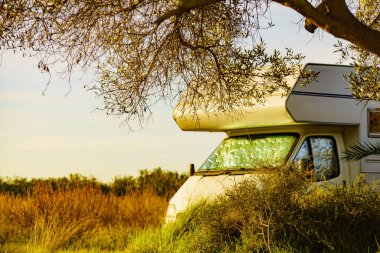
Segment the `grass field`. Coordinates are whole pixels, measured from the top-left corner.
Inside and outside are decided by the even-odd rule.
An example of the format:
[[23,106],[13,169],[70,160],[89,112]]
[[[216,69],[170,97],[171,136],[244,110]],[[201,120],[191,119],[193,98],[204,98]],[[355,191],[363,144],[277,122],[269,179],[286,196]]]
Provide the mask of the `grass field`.
[[[96,181],[78,177],[69,179],[57,184],[57,180],[39,181],[29,185],[22,190],[10,186],[13,182],[7,182],[8,191],[3,187],[0,196],[0,252],[18,253],[27,252],[136,252],[140,253],[159,252],[234,252],[238,253],[249,252],[379,252],[380,230],[380,194],[360,177],[354,184],[343,187],[328,185],[313,186],[307,178],[290,168],[283,168],[261,179],[260,187],[248,181],[231,189],[214,201],[210,202],[203,201],[179,216],[176,222],[163,225],[163,220],[172,189],[163,190],[162,184],[154,183],[150,171],[140,174],[152,180],[139,180],[153,183],[137,184],[130,188],[131,179],[118,181],[107,189]],[[163,178],[169,181],[182,180],[178,184],[171,182],[177,188],[183,181],[180,177],[162,176],[162,171],[153,176],[162,183]],[[25,185],[18,180],[13,186]]]
[[130,240],[140,231],[147,231],[159,228],[163,221],[169,199],[186,179],[186,176],[162,170],[158,168],[151,171],[142,170],[138,177],[119,177],[109,184],[100,183],[94,178],[90,178],[78,175],[71,175],[67,178],[34,179],[30,180],[20,178],[0,180],[0,252],[55,252],[59,251],[78,252],[109,252],[122,251],[126,249]]
[[39,251],[53,252],[63,248],[80,249],[116,250],[126,248],[129,237],[139,230],[154,228],[160,225],[167,207],[167,202],[166,198],[158,196],[154,192],[146,191],[139,193],[133,193],[124,196],[106,195],[96,189],[88,188],[69,189],[54,191],[45,187],[39,187],[33,194],[21,197],[17,196],[0,195],[0,239],[1,245],[0,252],[20,252]]

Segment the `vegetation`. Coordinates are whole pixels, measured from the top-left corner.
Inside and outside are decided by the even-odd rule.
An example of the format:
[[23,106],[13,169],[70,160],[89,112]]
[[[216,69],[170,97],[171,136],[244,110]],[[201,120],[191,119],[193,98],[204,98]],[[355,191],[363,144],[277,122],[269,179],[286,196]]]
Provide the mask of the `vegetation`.
[[160,99],[175,99],[186,90],[192,91],[185,95],[189,108],[183,108],[195,112],[201,103],[207,112],[215,110],[230,111],[240,106],[247,106],[262,102],[270,94],[277,91],[285,93],[290,90],[285,81],[287,77],[298,76],[305,78],[305,82],[316,75],[303,71],[301,66],[303,57],[290,49],[268,52],[259,31],[272,27],[271,12],[272,3],[277,3],[301,13],[307,31],[314,32],[318,28],[349,42],[337,44],[337,50],[342,53],[343,59],[355,63],[356,71],[349,76],[355,97],[378,99],[380,25],[379,0],[238,0],[234,1],[218,0],[166,1],[144,0],[129,1],[97,0],[60,0],[38,1],[22,0],[12,1],[0,0],[0,48],[20,51],[27,56],[34,56],[39,60],[38,67],[47,73],[58,62],[59,73],[70,73],[78,67],[84,69],[95,68],[98,82],[90,87],[104,102],[104,109],[109,114],[122,115],[129,119],[143,119],[150,115],[150,107]]
[[94,178],[89,178],[78,175],[72,175],[68,178],[27,180],[21,178],[1,180],[0,195],[0,252],[56,252],[57,250],[69,248],[73,250],[80,249],[85,250],[94,249],[112,251],[125,248],[128,240],[136,231],[158,227],[162,222],[167,208],[168,200],[184,181],[187,177],[174,172],[164,171],[158,168],[151,171],[143,170],[138,177],[119,177],[109,184],[100,183]]
[[363,142],[365,143],[356,143],[347,148],[349,149],[344,151],[344,156],[343,158],[349,161],[352,160],[359,160],[368,156],[372,155],[376,155],[380,154],[380,144],[379,142],[375,143],[367,142]]
[[167,207],[166,199],[158,196],[151,192],[133,193],[120,197],[113,195],[105,195],[98,190],[87,186],[82,188],[59,190],[55,191],[46,186],[41,186],[34,189],[34,193],[23,197],[12,196],[4,194],[0,195],[0,252],[29,252],[29,250],[52,252],[69,246],[73,248],[88,249],[95,247],[99,249],[112,250],[125,247],[125,240],[134,230],[158,226],[161,222]]
[[[83,177],[74,184],[54,188],[45,182],[36,183],[27,194],[15,194],[11,191],[0,195],[0,252],[132,252],[291,252],[379,252],[380,224],[380,192],[376,191],[373,185],[367,185],[362,177],[351,185],[337,186],[328,183],[311,186],[309,178],[292,168],[287,167],[272,171],[267,175],[258,177],[253,181],[247,181],[227,191],[225,195],[211,202],[202,201],[177,217],[177,221],[162,226],[163,218],[167,205],[167,197],[160,196],[149,188],[142,191],[129,191],[125,194],[111,191],[106,194],[99,185],[90,183],[95,180]],[[151,176],[154,172],[145,172]]]
[[178,221],[163,228],[158,232],[147,232],[136,238],[130,248],[132,252],[376,252],[380,249],[378,244],[380,236],[380,193],[375,191],[374,186],[367,185],[361,177],[354,184],[344,187],[338,187],[329,183],[311,186],[308,178],[296,171],[287,168],[269,176],[261,177],[259,185],[248,181],[227,192],[226,196],[222,196],[213,203],[200,203],[187,212],[178,217]]
[[12,195],[22,195],[22,196],[34,193],[35,189],[42,185],[54,190],[76,189],[85,187],[99,190],[105,194],[114,194],[118,196],[123,196],[137,192],[141,193],[149,191],[161,197],[169,199],[184,182],[188,177],[184,174],[179,174],[178,172],[164,171],[160,168],[157,168],[150,171],[142,169],[137,177],[127,176],[114,178],[113,182],[108,184],[97,181],[95,177],[87,177],[76,174],[72,174],[67,178],[32,179],[28,181],[26,178],[2,179],[0,177],[0,193],[8,193]]

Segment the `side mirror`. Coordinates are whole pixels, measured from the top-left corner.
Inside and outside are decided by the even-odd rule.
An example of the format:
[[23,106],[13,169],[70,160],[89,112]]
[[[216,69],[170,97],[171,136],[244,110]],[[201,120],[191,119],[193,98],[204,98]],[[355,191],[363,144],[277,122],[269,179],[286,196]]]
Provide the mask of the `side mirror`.
[[189,177],[191,177],[195,172],[195,167],[193,163],[192,162],[189,166],[188,173]]

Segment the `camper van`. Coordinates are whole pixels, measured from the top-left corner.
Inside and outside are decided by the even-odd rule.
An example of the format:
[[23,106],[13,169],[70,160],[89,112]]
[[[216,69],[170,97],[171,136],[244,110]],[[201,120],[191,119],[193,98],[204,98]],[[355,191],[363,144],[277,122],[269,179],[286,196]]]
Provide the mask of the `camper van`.
[[300,164],[304,161],[308,161],[316,181],[329,181],[343,185],[352,182],[360,173],[364,173],[368,182],[380,179],[380,156],[370,156],[358,161],[347,161],[340,159],[344,150],[352,144],[366,142],[376,142],[380,136],[380,102],[372,101],[361,102],[354,99],[347,80],[343,78],[353,70],[352,66],[316,64],[306,64],[305,68],[319,73],[317,80],[304,86],[299,79],[289,83],[291,91],[288,95],[274,94],[266,100],[265,104],[246,109],[239,118],[235,118],[216,113],[197,112],[196,116],[184,113],[178,107],[174,110],[173,117],[180,128],[185,131],[216,131],[225,133],[226,137],[197,170],[191,169],[190,177],[177,192],[170,201],[167,213],[167,220],[172,220],[190,205],[200,199],[206,199],[213,198],[223,193],[230,187],[250,178],[254,177],[255,173],[263,173],[261,168],[278,166],[291,163]]

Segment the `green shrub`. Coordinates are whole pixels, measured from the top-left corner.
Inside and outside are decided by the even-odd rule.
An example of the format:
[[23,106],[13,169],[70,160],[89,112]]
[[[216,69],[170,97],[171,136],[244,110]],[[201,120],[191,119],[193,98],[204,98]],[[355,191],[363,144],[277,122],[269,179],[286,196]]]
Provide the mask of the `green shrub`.
[[[380,193],[375,191],[374,187],[365,183],[363,177],[358,178],[353,184],[345,187],[337,186],[327,182],[319,185],[311,184],[309,179],[293,168],[288,167],[275,170],[268,174],[260,176],[255,180],[247,181],[227,191],[225,195],[212,202],[201,202],[183,214],[179,216],[176,222],[165,227],[159,232],[153,235],[151,240],[146,239],[142,242],[137,237],[139,247],[131,246],[131,252],[376,252],[379,248],[377,243],[380,239]],[[144,233],[145,238],[150,236]],[[155,251],[145,249],[155,249]]]
[[84,187],[98,189],[105,194],[114,194],[118,196],[122,196],[138,192],[150,191],[162,197],[169,199],[187,179],[187,175],[176,172],[162,170],[160,167],[150,170],[140,170],[138,177],[126,176],[121,176],[115,177],[111,183],[105,183],[99,182],[95,177],[88,177],[77,174],[71,174],[67,177],[40,179],[29,179],[19,177],[13,178],[0,179],[0,193],[7,193],[19,196],[25,196],[33,192],[37,185],[45,185],[53,190],[57,191],[61,189],[75,189]]
[[346,187],[333,185],[327,182],[318,185],[309,183],[309,179],[292,168],[283,168],[273,175],[261,177],[260,184],[246,182],[231,190],[215,204],[213,219],[219,216],[221,222],[213,222],[214,226],[219,226],[222,231],[224,225],[230,228],[236,226],[241,235],[239,240],[244,241],[245,250],[251,250],[264,249],[270,252],[274,247],[284,245],[288,248],[290,247],[296,250],[315,252],[373,252],[377,250],[377,241],[380,236],[380,195],[373,186],[366,184],[363,177],[358,178],[353,184]]

